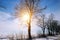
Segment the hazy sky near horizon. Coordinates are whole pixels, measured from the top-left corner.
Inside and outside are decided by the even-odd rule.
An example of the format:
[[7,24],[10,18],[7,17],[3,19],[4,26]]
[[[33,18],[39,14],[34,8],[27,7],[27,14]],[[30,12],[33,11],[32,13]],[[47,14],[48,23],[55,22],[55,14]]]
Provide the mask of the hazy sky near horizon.
[[[19,24],[18,24],[18,19],[17,18],[15,20],[13,15],[15,13],[15,7],[17,3],[19,3],[19,0],[0,0],[0,5],[2,5],[5,6],[7,9],[0,8],[0,33],[10,33],[11,32],[13,33],[13,32],[19,32],[20,31],[20,29],[19,29],[20,27],[17,27]],[[44,10],[43,13],[45,13],[48,16],[50,13],[53,13],[55,15],[55,18],[56,20],[60,20],[60,0],[43,0],[41,1],[41,5],[42,7],[47,6],[47,9]],[[32,28],[33,31],[32,32],[35,30],[37,30],[38,31],[38,29],[35,29],[40,27],[35,27],[35,28]],[[26,30],[24,32],[28,29],[26,28]],[[33,25],[34,26],[34,25]],[[25,28],[24,28],[25,29]],[[21,30],[22,30],[22,29]]]

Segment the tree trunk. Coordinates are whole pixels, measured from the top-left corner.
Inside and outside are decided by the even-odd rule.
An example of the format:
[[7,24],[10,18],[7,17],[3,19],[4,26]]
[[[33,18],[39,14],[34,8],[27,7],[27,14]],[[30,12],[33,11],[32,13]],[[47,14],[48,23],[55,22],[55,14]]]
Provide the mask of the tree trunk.
[[45,38],[45,28],[43,28],[43,35]]
[[30,17],[28,25],[28,33],[29,39],[32,39],[31,34],[31,14]]
[[28,29],[28,34],[30,40],[31,38],[31,26],[29,22]]
[[45,29],[44,22],[44,18],[45,16],[43,14],[43,35],[45,38]]
[[48,28],[48,35],[52,35],[51,34],[49,27]]

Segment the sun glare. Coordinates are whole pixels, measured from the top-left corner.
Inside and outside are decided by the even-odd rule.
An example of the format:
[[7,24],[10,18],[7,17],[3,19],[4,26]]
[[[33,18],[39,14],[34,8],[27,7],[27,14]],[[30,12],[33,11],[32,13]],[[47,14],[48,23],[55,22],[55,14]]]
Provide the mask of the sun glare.
[[28,13],[26,12],[23,16],[22,18],[24,22],[29,22],[30,17]]
[[23,20],[27,21],[28,19],[29,21],[29,15],[25,14],[23,17]]

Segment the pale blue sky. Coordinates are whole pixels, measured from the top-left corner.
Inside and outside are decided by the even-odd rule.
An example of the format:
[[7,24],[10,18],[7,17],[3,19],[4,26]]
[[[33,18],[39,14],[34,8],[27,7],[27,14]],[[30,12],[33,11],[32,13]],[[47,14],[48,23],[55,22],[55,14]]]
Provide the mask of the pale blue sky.
[[[20,24],[18,23],[18,19],[17,18],[13,20],[14,17],[12,16],[15,13],[15,9],[14,9],[17,3],[19,3],[19,0],[0,0],[0,5],[2,5],[5,6],[7,9],[2,9],[2,8],[0,8],[0,33],[10,33],[11,32],[13,33],[14,32],[15,33],[19,32],[19,31],[24,30],[21,28],[21,30],[20,30],[20,26],[19,27],[17,27]],[[55,15],[55,19],[60,20],[60,0],[43,0],[41,1],[41,5],[42,7],[47,6],[47,9],[45,9],[45,11],[43,13],[45,13],[46,15],[49,15],[50,13],[53,13]],[[32,30],[33,33],[33,30],[37,30],[38,31],[38,29],[35,29],[39,27],[31,28],[34,29]],[[27,27],[25,31],[27,30]],[[33,25],[34,26],[34,25]],[[25,28],[24,28],[25,29]],[[40,30],[41,31],[41,30]]]

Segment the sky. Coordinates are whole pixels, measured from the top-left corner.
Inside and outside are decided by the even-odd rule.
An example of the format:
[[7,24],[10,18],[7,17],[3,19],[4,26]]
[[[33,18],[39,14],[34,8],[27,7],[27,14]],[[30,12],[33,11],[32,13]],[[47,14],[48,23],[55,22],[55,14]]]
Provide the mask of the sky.
[[[18,33],[22,32],[22,30],[27,33],[27,27],[25,26],[21,27],[19,27],[23,25],[19,25],[20,23],[18,22],[22,22],[17,18],[14,18],[13,14],[15,14],[15,7],[17,3],[18,5],[19,1],[20,0],[0,0],[0,5],[2,5],[6,7],[6,9],[0,8],[0,34],[2,34],[6,33],[4,34],[9,33],[7,34],[14,33]],[[55,18],[55,19],[60,21],[60,0],[41,0],[41,5],[42,7],[47,6],[47,8],[43,11],[44,15],[45,13],[47,17],[50,13],[53,13]],[[39,27],[38,27],[33,23],[36,21],[33,21],[32,24],[33,28],[32,26],[32,33],[36,33],[38,31],[38,30],[42,32],[40,28],[39,30]],[[36,32],[34,31],[35,29],[36,31]],[[38,29],[36,29],[37,27]]]

